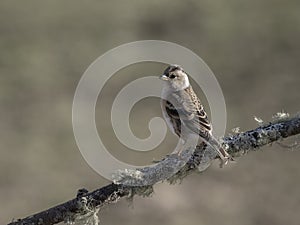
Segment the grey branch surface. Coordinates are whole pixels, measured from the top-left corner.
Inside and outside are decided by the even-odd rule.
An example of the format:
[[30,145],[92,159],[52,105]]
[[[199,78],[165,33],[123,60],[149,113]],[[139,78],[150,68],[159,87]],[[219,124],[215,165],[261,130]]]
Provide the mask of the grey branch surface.
[[[7,225],[45,225],[56,224],[60,222],[72,222],[79,218],[87,218],[91,216],[95,216],[99,209],[100,208],[108,204],[116,202],[123,197],[132,198],[134,195],[147,196],[151,195],[153,189],[152,185],[146,186],[126,186],[123,184],[110,184],[91,192],[84,189],[79,190],[77,197],[61,204],[23,219],[15,220]],[[223,145],[227,147],[227,151],[233,156],[238,156],[246,153],[250,151],[254,151],[263,146],[300,133],[300,114],[292,118],[277,118],[277,121],[262,125],[253,130],[228,136],[223,139]],[[187,163],[174,175],[167,180],[171,183],[175,183],[177,181],[182,179],[189,174],[193,172],[205,170],[208,166],[210,161],[216,158],[216,154],[208,153],[205,150],[204,146],[197,146]],[[169,156],[162,160],[163,162],[172,156]]]

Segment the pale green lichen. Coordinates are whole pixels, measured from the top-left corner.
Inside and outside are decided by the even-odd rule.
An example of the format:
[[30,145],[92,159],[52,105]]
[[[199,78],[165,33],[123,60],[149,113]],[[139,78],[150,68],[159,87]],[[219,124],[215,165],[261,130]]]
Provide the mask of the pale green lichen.
[[272,136],[274,135],[270,133],[272,132],[266,132],[265,130],[261,129],[260,130],[258,133],[257,137],[258,137],[256,141],[257,145],[260,146],[264,145],[270,142],[270,140],[269,142],[271,136]]
[[264,122],[261,118],[254,116],[254,120],[258,123],[259,126],[261,126],[265,123]]
[[278,112],[272,116],[273,122],[279,122],[284,121],[289,118],[290,114],[289,116],[289,113],[288,113],[283,110],[280,112]]
[[88,201],[87,197],[83,196],[84,197],[78,197],[77,200],[77,205],[80,210],[78,213],[71,213],[69,212],[66,216],[64,222],[65,223],[69,225],[94,225],[98,225],[99,223],[98,213],[100,208],[98,207],[96,207],[96,208],[89,205],[88,206]]
[[130,198],[131,198],[137,195],[143,197],[151,197],[154,192],[153,186],[145,186],[141,187],[132,187],[130,193],[131,194],[127,197]]
[[113,182],[116,184],[122,184],[126,186],[150,186],[167,179],[178,172],[186,163],[191,157],[194,151],[194,148],[188,148],[184,150],[180,154],[172,154],[156,164],[152,166],[145,167],[140,169],[128,169],[116,171],[113,175]]
[[240,128],[241,127],[236,127],[232,129],[232,131],[234,134],[238,134],[241,133]]
[[99,223],[99,218],[98,216],[99,208],[92,210],[91,211],[84,214],[76,214],[75,221],[74,219],[73,224],[84,225],[98,225]]
[[133,207],[133,201],[135,196],[147,197],[151,197],[154,192],[153,186],[146,186],[142,187],[128,187],[129,189],[129,194],[126,198],[127,202],[130,204],[127,204],[131,207]]

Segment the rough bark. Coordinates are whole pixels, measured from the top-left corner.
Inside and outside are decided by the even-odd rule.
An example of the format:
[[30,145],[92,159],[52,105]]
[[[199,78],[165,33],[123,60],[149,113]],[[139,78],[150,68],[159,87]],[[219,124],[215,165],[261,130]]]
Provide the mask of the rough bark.
[[[124,197],[132,197],[135,195],[149,196],[152,192],[152,186],[139,186],[137,187],[114,184],[110,184],[94,191],[89,192],[84,189],[79,190],[77,197],[73,199],[61,204],[23,219],[15,220],[7,225],[46,225],[55,224],[63,221],[68,222],[76,220],[78,218],[95,214],[99,208],[107,204],[113,203]],[[250,151],[254,151],[263,146],[300,133],[300,116],[296,116],[292,118],[280,118],[273,122],[265,125],[260,126],[256,129],[241,133],[232,135],[224,138],[224,145],[227,146],[227,151],[234,156],[240,155]],[[183,178],[192,172],[198,171],[202,164],[208,163],[203,158],[205,155],[203,151],[203,146],[198,146],[189,160],[184,167],[173,176],[168,179],[171,183]],[[212,156],[216,159],[216,154]]]

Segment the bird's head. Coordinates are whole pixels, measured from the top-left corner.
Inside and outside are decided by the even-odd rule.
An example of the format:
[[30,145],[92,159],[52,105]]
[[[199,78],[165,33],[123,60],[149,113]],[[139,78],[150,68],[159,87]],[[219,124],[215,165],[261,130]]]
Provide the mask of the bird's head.
[[190,86],[188,75],[184,72],[183,68],[178,65],[171,65],[167,67],[164,72],[163,75],[160,76],[160,79],[166,82],[166,84],[172,88],[176,91],[184,90],[185,89]]

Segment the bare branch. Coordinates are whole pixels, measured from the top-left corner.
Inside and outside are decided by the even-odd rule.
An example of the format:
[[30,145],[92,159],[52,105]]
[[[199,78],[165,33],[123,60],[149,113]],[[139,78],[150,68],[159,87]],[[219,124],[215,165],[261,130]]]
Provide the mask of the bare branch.
[[[109,184],[92,192],[88,192],[84,190],[79,191],[76,198],[31,216],[11,222],[7,225],[47,225],[54,224],[65,221],[65,222],[72,221],[81,216],[95,214],[99,208],[107,204],[113,203],[124,197],[132,197],[135,195],[149,196],[153,191],[152,186],[136,187],[113,184]],[[253,150],[257,150],[258,148],[271,143],[300,133],[300,117],[299,115],[292,118],[284,118],[243,133],[237,134],[224,138],[224,145],[227,146],[227,151],[234,156],[241,155]],[[206,151],[205,146],[198,146],[186,165],[172,177],[168,179],[171,183],[173,183],[183,178],[192,172],[206,169],[211,161],[216,158],[216,154],[210,151]],[[163,160],[168,160],[168,156],[167,158]]]

